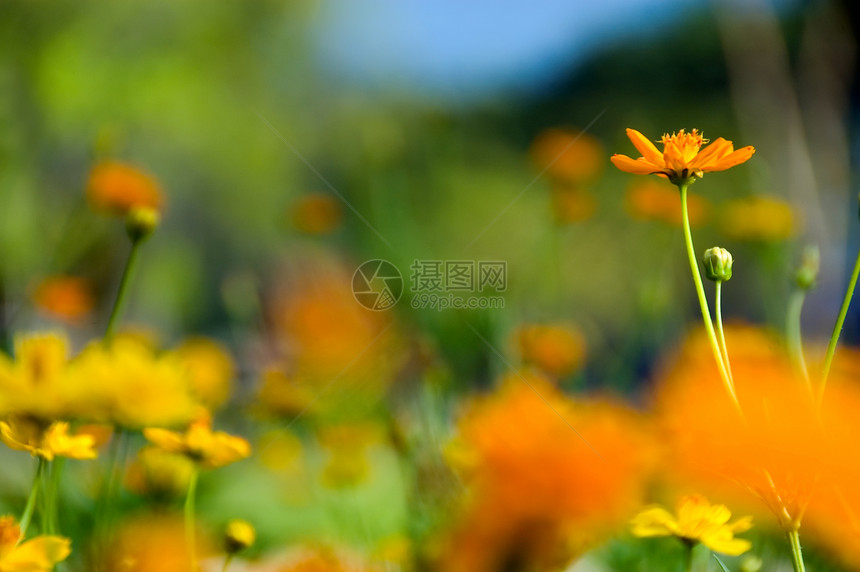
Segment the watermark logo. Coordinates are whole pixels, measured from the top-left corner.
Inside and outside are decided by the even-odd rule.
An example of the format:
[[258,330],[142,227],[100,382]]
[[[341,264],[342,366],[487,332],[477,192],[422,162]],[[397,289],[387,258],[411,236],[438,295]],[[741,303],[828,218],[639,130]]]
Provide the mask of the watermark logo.
[[[493,309],[504,308],[504,298],[495,294],[507,291],[507,261],[445,260],[416,260],[410,266],[411,273],[409,283],[412,295],[411,306],[416,309],[434,309],[439,311],[447,309]],[[353,292],[357,301],[364,307],[374,310],[390,309],[400,299],[404,286],[402,276],[394,265],[384,260],[372,260],[362,264],[353,275]]]
[[402,295],[404,286],[403,278],[396,266],[385,260],[377,259],[364,262],[355,271],[352,281],[352,291],[357,302],[367,309],[377,311],[386,310],[395,305]]

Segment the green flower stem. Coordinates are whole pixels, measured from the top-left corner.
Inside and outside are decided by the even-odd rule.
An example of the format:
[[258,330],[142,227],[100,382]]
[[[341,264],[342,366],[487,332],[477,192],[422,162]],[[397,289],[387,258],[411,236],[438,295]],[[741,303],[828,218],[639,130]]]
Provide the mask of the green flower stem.
[[199,470],[195,467],[192,473],[189,481],[188,490],[184,507],[184,511],[187,549],[191,566],[191,572],[197,571],[197,562],[195,540],[195,499]]
[[733,384],[728,374],[715,333],[696,257],[691,234],[687,204],[687,192],[688,184],[680,184],[679,188],[681,196],[683,224],[684,233],[688,258],[699,302],[704,323],[712,351],[721,376],[728,392],[737,407],[740,408]]
[[792,558],[794,570],[796,572],[804,572],[806,571],[802,556],[802,551],[799,536],[799,529],[794,529],[788,532],[788,537],[792,551]]
[[786,315],[786,335],[790,354],[798,370],[802,373],[807,384],[810,390],[812,389],[803,351],[801,328],[801,318],[802,310],[806,295],[806,290],[798,288],[793,291],[789,299]]
[[105,338],[106,342],[110,342],[115,331],[119,317],[123,310],[127,299],[131,277],[136,267],[141,243],[142,239],[132,240],[131,248],[123,272],[120,283],[105,333]]
[[717,280],[715,283],[715,313],[717,334],[729,380],[733,383],[733,377],[725,337],[721,313],[721,294],[722,280]]
[[858,256],[856,260],[852,275],[843,301],[842,306],[832,333],[826,354],[819,391],[819,403],[823,398],[824,390],[831,367],[836,348],[853,294],[860,274],[860,252],[858,252]]
[[684,544],[686,548],[685,555],[685,572],[692,572],[693,568],[693,550],[695,546],[695,542],[685,541]]
[[222,571],[220,572],[227,572],[229,566],[233,558],[233,554],[228,554],[230,555],[225,556],[224,565],[223,563]]
[[24,512],[20,520],[20,533],[22,539],[26,537],[26,533],[33,516],[38,495],[46,462],[42,457],[38,457],[36,471],[34,477],[32,486],[26,503]]

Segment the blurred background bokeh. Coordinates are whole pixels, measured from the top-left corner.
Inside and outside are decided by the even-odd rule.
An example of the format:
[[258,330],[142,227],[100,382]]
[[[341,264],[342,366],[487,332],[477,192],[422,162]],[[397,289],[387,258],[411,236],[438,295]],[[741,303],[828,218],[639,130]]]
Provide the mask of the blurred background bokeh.
[[[267,419],[249,468],[226,469],[204,484],[214,521],[236,514],[256,522],[264,546],[290,539],[337,541],[362,552],[408,550],[401,544],[428,538],[460,486],[443,461],[461,397],[485,390],[523,364],[536,367],[567,390],[608,390],[636,401],[700,315],[684,256],[677,192],[667,181],[622,174],[608,162],[613,152],[637,156],[624,131],[632,126],[654,140],[683,127],[757,148],[753,160],[728,172],[710,175],[691,188],[691,216],[697,249],[720,245],[735,255],[734,278],[724,289],[723,318],[784,330],[793,277],[805,246],[819,247],[822,271],[803,314],[804,336],[813,346],[829,336],[858,244],[856,169],[858,106],[856,7],[850,1],[632,0],[539,3],[268,0],[107,2],[4,0],[0,4],[0,313],[3,346],[9,351],[15,332],[64,327],[77,347],[102,334],[128,251],[119,220],[93,211],[96,165],[130,164],[153,180],[163,198],[163,222],[141,253],[124,327],[171,348],[193,333],[215,339],[233,356],[237,392],[223,415],[247,429],[246,412]],[[507,262],[502,309],[414,309],[409,270],[416,260]],[[352,296],[353,272],[373,258],[391,261],[404,276],[403,298],[389,311],[368,312]],[[856,343],[860,332],[856,307],[849,313],[844,340]],[[273,497],[284,509],[267,511]]]

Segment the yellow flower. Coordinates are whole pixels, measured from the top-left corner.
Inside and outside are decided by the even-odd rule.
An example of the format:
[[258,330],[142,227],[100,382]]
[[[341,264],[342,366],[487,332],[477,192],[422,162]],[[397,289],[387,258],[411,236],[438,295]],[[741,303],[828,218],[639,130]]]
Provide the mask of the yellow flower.
[[213,409],[222,406],[229,398],[232,391],[232,382],[235,371],[235,365],[228,351],[221,345],[212,340],[201,337],[193,337],[185,341],[172,352],[186,368],[190,378],[191,388],[193,392],[207,408]]
[[184,455],[206,468],[217,468],[248,457],[251,453],[250,445],[245,439],[222,432],[212,432],[211,427],[211,418],[207,415],[192,422],[185,433],[180,433],[158,428],[150,428],[144,429],[144,436],[151,442],[165,451]]
[[611,157],[612,163],[621,170],[633,174],[654,174],[668,179],[674,184],[687,184],[709,172],[723,171],[747,161],[756,152],[751,145],[735,151],[731,142],[720,137],[700,152],[700,147],[706,141],[695,128],[687,134],[683,129],[671,135],[664,134],[662,138],[663,152],[658,151],[655,145],[641,133],[633,129],[627,129],[627,135],[642,157],[635,159],[617,153]]
[[15,357],[14,362],[0,353],[0,414],[14,414],[32,417],[46,421],[78,415],[82,402],[73,399],[74,384],[69,380],[68,355],[68,343],[66,337],[60,334],[44,333],[26,336],[15,336]]
[[238,552],[253,545],[256,539],[256,533],[254,528],[249,522],[239,519],[233,519],[226,524],[224,535],[224,542],[227,552],[231,554]]
[[148,494],[158,498],[170,498],[184,494],[187,490],[194,471],[194,463],[185,456],[167,451],[154,446],[145,446],[138,452],[136,460],[130,465],[126,474],[126,486],[131,490],[139,494]]
[[0,422],[0,439],[12,449],[29,451],[32,455],[41,457],[48,461],[53,460],[56,456],[78,459],[96,459],[95,438],[89,434],[69,435],[69,424],[65,422],[55,422],[45,427],[37,421],[31,418],[13,418],[6,422]]
[[0,517],[0,572],[47,572],[53,569],[55,564],[65,559],[71,552],[69,539],[57,536],[40,536],[24,542],[20,542],[21,538],[20,528],[12,516]]
[[156,355],[153,349],[141,342],[127,337],[116,337],[110,345],[95,343],[87,347],[75,361],[72,374],[79,401],[89,404],[84,416],[97,421],[108,421],[123,427],[134,428],[149,426],[166,426],[187,423],[196,415],[200,405],[193,397],[189,377],[186,370],[174,355]]
[[765,196],[754,196],[731,201],[724,205],[721,220],[721,226],[724,233],[733,239],[755,242],[775,242],[787,240],[796,234],[801,224],[798,216],[790,204],[778,198]]
[[648,507],[638,514],[631,522],[632,533],[639,537],[675,536],[686,542],[693,543],[700,542],[713,551],[733,556],[739,555],[751,549],[751,543],[747,540],[735,538],[733,534],[749,530],[752,526],[752,517],[745,517],[729,523],[731,513],[725,505],[712,505],[701,495],[690,495],[681,498],[677,505],[677,518],[661,507],[657,506]]

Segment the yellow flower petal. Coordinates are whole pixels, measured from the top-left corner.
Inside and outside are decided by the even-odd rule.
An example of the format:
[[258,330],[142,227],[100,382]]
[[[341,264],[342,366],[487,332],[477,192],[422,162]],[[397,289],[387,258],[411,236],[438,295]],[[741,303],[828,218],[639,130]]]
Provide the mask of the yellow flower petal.
[[639,131],[629,128],[626,131],[628,137],[635,147],[647,161],[656,165],[661,165],[663,162],[663,154],[659,152],[654,144]]
[[0,559],[0,569],[4,572],[47,572],[53,569],[55,564],[65,559],[71,553],[70,540],[59,536],[38,536],[19,545],[3,555]]
[[645,509],[633,518],[631,522],[631,533],[638,537],[670,536],[678,533],[678,524],[674,517],[667,511],[661,507],[654,506]]

